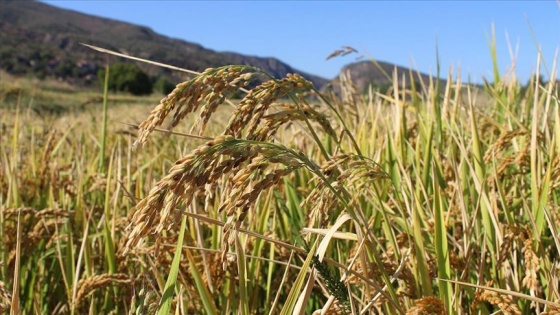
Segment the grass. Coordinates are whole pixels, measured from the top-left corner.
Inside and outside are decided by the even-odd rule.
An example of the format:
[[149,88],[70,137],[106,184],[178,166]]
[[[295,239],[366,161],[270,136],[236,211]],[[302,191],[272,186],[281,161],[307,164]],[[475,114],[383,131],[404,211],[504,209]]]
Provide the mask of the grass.
[[[470,86],[448,78],[445,87],[432,80],[404,88],[399,77],[385,94],[356,92],[349,81],[342,80],[341,95],[322,95],[298,74],[270,80],[250,90],[242,100],[228,105],[225,100],[264,72],[249,66],[227,66],[208,70],[183,83],[151,109],[141,105],[146,99],[130,99],[136,105],[108,103],[107,109],[78,110],[66,109],[63,114],[45,115],[33,110],[35,96],[48,96],[48,90],[23,89],[3,107],[0,158],[0,239],[0,309],[23,313],[210,314],[495,314],[557,314],[560,310],[559,265],[560,189],[560,117],[558,84],[534,82],[524,90],[512,75],[486,85],[483,98]],[[177,134],[160,131],[166,118]],[[140,122],[138,130],[114,121]],[[79,91],[69,91],[68,97],[78,97]]]
[[[91,111],[100,111],[98,105],[103,102],[103,95],[94,90],[73,86],[53,79],[41,80],[34,78],[20,77],[16,77],[0,70],[0,110],[15,110],[17,104],[24,106],[26,110],[30,110],[40,115],[60,115],[74,112]],[[145,97],[140,97],[122,93],[111,93],[108,98],[108,101],[111,106],[122,105],[147,105],[151,106],[159,101],[162,96],[156,95]]]

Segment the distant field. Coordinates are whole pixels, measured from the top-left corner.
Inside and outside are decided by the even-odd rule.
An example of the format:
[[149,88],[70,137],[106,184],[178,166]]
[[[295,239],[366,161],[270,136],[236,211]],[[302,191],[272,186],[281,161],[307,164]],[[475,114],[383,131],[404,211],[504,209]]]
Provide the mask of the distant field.
[[[404,90],[396,84],[385,93],[356,94],[349,82],[343,83],[340,95],[318,95],[302,77],[292,76],[253,88],[245,98],[228,105],[219,95],[236,92],[256,69],[236,65],[209,71],[184,84],[158,105],[163,96],[137,97],[111,93],[104,113],[102,91],[85,91],[56,82],[43,82],[2,76],[0,92],[0,311],[28,314],[313,314],[414,314],[560,314],[560,116],[558,86],[534,82],[523,90],[517,81],[498,77],[481,92],[450,81],[441,86],[427,83]],[[174,120],[176,135],[155,130],[168,128]],[[142,123],[140,130],[119,123]]]
[[[19,77],[15,77],[5,72],[0,72],[0,108],[5,109],[9,108],[14,109],[18,103],[23,108],[32,110],[43,114],[62,114],[71,111],[79,111],[88,110],[102,103],[103,99],[101,89],[87,88],[82,88],[70,85],[66,83],[51,79],[47,80],[40,80],[36,78]],[[139,97],[123,93],[118,94],[112,93],[108,101],[113,105],[154,105],[164,96],[157,94]]]

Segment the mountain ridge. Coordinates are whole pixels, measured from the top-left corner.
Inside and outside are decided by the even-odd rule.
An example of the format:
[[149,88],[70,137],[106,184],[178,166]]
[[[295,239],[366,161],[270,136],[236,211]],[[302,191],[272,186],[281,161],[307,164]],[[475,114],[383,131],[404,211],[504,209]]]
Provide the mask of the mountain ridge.
[[[104,65],[106,56],[79,45],[82,42],[142,58],[156,61],[196,71],[202,71],[207,68],[231,64],[238,64],[255,66],[279,79],[289,73],[297,72],[314,83],[317,88],[321,88],[328,80],[324,78],[296,69],[276,58],[251,56],[232,52],[218,52],[196,43],[159,34],[149,27],[95,16],[60,8],[36,1],[2,1],[0,13],[0,43],[2,43],[0,67],[13,74],[27,74],[36,70],[40,75],[53,76],[74,83],[87,85],[95,80],[94,76],[99,68]],[[155,66],[141,65],[143,69],[153,76],[165,75],[172,76],[178,81],[180,75]],[[66,70],[73,65],[77,67],[71,75]]]
[[[2,0],[0,4],[0,68],[14,75],[33,75],[40,78],[53,77],[72,84],[87,86],[97,84],[97,71],[106,64],[107,60],[114,61],[118,58],[96,52],[79,44],[85,43],[142,58],[196,71],[202,71],[207,68],[233,64],[251,65],[257,67],[275,77],[282,78],[288,73],[298,73],[312,82],[319,91],[329,85],[333,86],[338,85],[340,74],[349,71],[356,85],[362,90],[371,85],[382,87],[390,84],[390,80],[383,72],[392,75],[393,69],[397,69],[398,78],[411,70],[407,68],[386,62],[378,62],[376,67],[373,62],[356,62],[345,65],[335,78],[327,79],[296,69],[276,58],[251,56],[229,51],[219,52],[205,47],[200,44],[159,34],[149,27],[86,14],[35,1]],[[152,77],[166,77],[177,83],[185,79],[184,74],[148,64],[137,64]],[[427,79],[428,75],[420,73],[418,79]]]
[[[353,84],[359,92],[365,92],[371,86],[384,90],[393,85],[392,81],[395,70],[396,72],[396,78],[401,86],[404,82],[404,87],[410,86],[413,80],[416,83],[422,82],[427,83],[432,78],[436,78],[427,74],[402,66],[387,62],[366,60],[352,63],[343,66],[338,76],[329,82],[329,84],[324,88],[331,87],[336,91],[339,91],[340,78],[340,74],[349,75]],[[439,80],[443,85],[447,82],[444,78]]]

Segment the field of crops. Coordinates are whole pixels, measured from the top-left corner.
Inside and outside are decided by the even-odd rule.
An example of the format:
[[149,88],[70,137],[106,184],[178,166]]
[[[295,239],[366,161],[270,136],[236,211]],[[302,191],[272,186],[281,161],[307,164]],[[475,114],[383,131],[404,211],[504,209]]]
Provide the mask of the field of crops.
[[[228,66],[209,70],[181,84],[165,99],[89,94],[65,88],[2,85],[0,131],[0,312],[31,314],[385,314],[560,314],[560,113],[558,84],[533,81],[523,88],[513,75],[495,73],[491,83],[479,88],[455,81],[453,77],[403,87],[400,77],[386,93],[355,91],[349,78],[342,80],[340,93],[320,93],[299,75],[269,80],[245,92],[242,100],[227,101],[262,73],[248,66]],[[56,103],[60,99],[58,111],[48,111],[37,102]],[[140,124],[138,129],[122,123]]]

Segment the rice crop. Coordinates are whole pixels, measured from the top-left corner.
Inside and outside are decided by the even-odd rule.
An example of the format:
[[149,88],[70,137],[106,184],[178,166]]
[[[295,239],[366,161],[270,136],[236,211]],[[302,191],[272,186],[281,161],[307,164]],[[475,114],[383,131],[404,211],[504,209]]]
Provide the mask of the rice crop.
[[[412,71],[405,77],[392,76],[393,86],[382,94],[379,90],[357,91],[349,75],[341,77],[339,92],[319,91],[298,73],[276,79],[251,66],[231,65],[209,69],[181,83],[154,107],[108,104],[103,111],[82,109],[58,115],[39,115],[21,100],[1,110],[0,150],[0,313],[97,314],[488,314],[560,314],[560,115],[558,82],[540,82],[538,73],[525,88],[510,71],[481,86],[463,83],[450,72],[445,81],[416,82]],[[556,78],[556,63],[550,69],[550,78]]]

